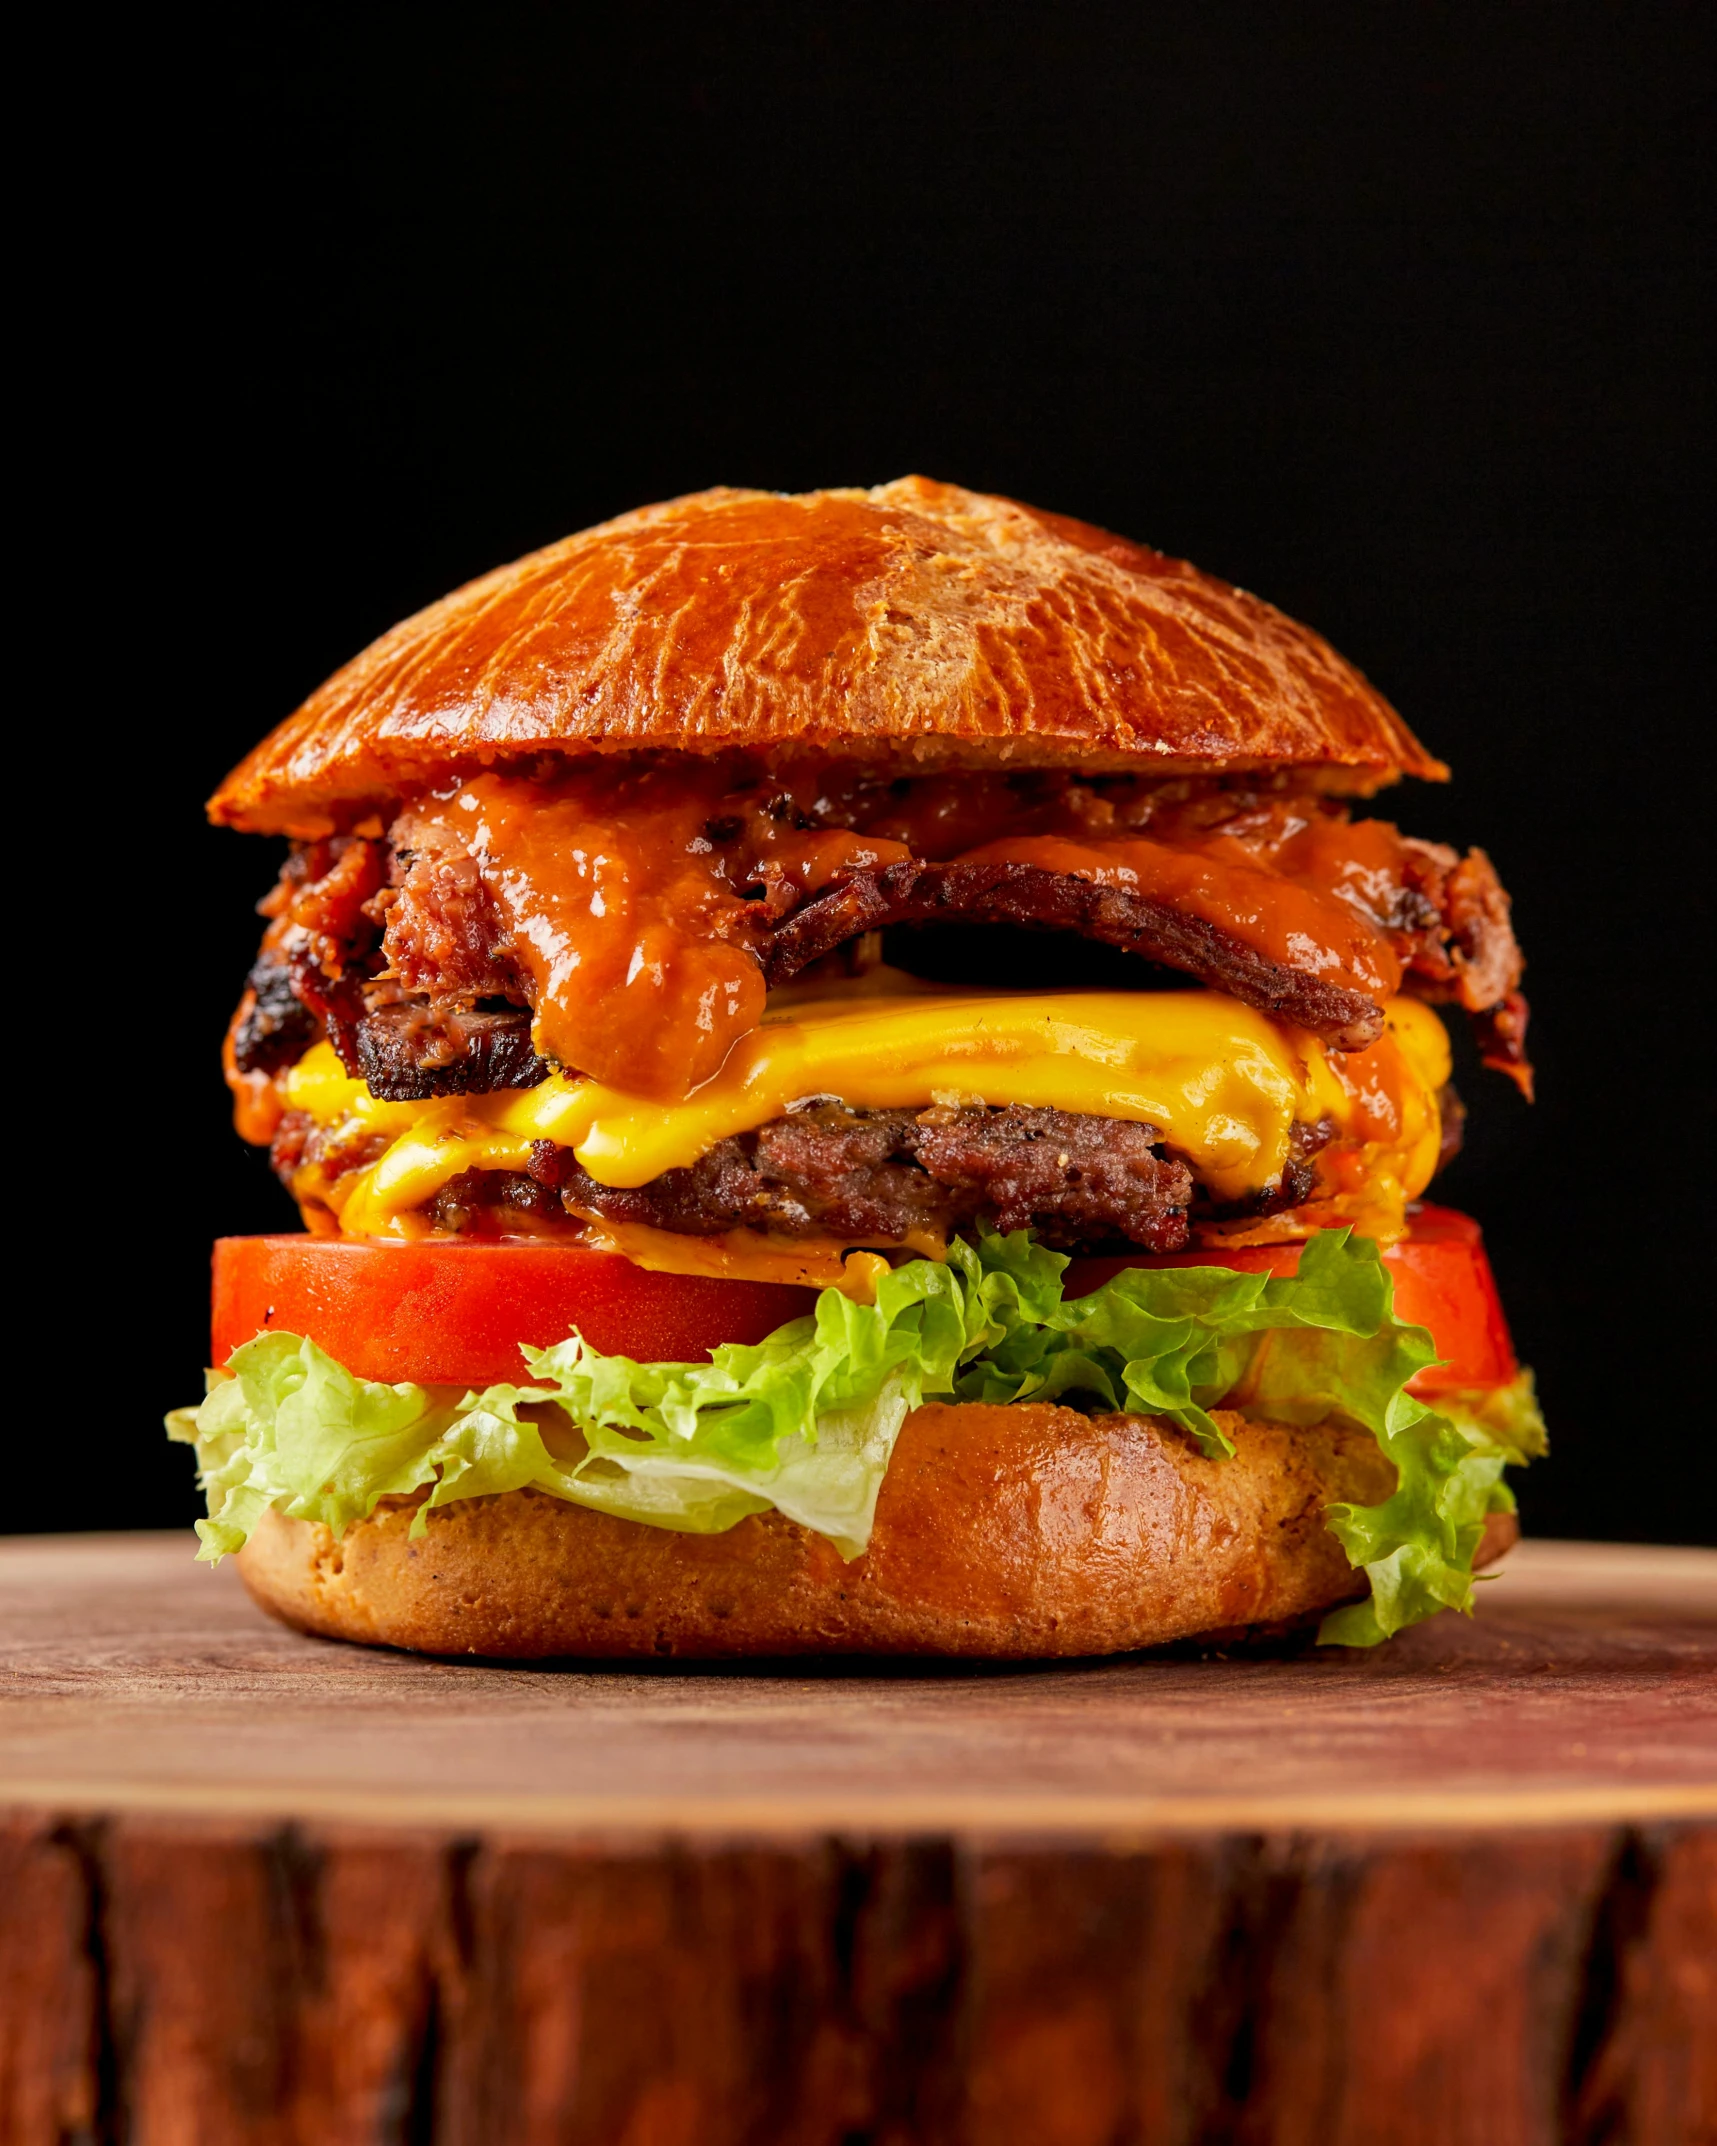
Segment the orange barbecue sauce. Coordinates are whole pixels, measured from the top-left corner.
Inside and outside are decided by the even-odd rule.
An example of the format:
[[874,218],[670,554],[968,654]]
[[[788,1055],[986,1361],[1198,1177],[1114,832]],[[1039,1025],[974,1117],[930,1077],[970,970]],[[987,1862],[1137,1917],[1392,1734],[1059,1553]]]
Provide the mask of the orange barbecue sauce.
[[[684,1097],[718,1071],[734,1041],[757,1026],[767,992],[753,951],[759,929],[788,904],[771,896],[778,887],[800,898],[841,873],[905,856],[899,843],[869,841],[848,830],[796,826],[790,809],[776,817],[747,797],[729,800],[731,778],[714,771],[633,764],[587,771],[549,784],[495,775],[479,775],[431,811],[411,815],[412,842],[444,838],[477,858],[485,884],[511,928],[515,955],[533,983],[534,1039],[541,1055],[607,1083],[663,1100]],[[736,816],[750,839],[738,847],[720,811],[725,800],[751,808]]]
[[1388,821],[1351,822],[1312,793],[1278,792],[1255,797],[1189,784],[1100,783],[1066,786],[1039,801],[1004,777],[923,780],[902,803],[870,824],[907,840],[919,856],[1028,863],[1162,901],[1210,922],[1276,961],[1302,968],[1334,984],[1383,998],[1398,991],[1404,965],[1388,924],[1398,910],[1407,842]]
[[531,982],[537,1050],[567,1068],[654,1098],[681,1099],[714,1074],[737,1039],[758,1025],[766,995],[756,951],[781,914],[847,875],[907,860],[991,859],[1033,864],[1175,903],[1275,959],[1381,999],[1398,990],[1403,966],[1388,923],[1399,897],[1404,839],[1384,821],[1349,822],[1310,793],[1243,794],[1193,785],[979,774],[895,780],[828,770],[759,776],[729,762],[651,762],[632,759],[542,781],[486,773],[408,812],[395,841],[468,850],[511,929],[515,954]]
[[1256,860],[1241,844],[1217,839],[1195,848],[1176,848],[1142,837],[1072,840],[1055,836],[1027,836],[1001,839],[965,853],[972,860],[1022,863],[1156,900],[1215,925],[1280,962],[1293,965],[1335,985],[1379,997],[1395,994],[1402,969],[1382,934],[1337,902]]

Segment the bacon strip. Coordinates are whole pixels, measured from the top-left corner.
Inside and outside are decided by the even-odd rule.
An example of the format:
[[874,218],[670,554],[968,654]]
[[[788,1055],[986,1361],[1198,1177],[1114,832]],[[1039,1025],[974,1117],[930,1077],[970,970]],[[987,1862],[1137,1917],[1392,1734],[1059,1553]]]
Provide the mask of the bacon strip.
[[1214,924],[1143,897],[1030,865],[993,861],[926,865],[913,860],[854,875],[836,889],[801,906],[777,926],[762,959],[769,984],[785,984],[804,967],[858,934],[899,922],[940,921],[1008,924],[1074,933],[1186,973],[1266,1013],[1309,1030],[1340,1049],[1360,1050],[1376,1040],[1385,1025],[1382,1007],[1362,993],[1329,984],[1312,974],[1274,961]]

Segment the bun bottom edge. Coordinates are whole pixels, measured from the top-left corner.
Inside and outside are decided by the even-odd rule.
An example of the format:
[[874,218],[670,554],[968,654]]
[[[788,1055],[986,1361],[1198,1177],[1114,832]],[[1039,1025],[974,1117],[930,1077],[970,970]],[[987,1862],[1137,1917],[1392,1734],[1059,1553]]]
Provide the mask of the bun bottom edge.
[[[1186,1640],[1294,1630],[1366,1591],[1323,1517],[1330,1502],[1377,1503],[1394,1489],[1394,1469],[1369,1435],[1332,1423],[1298,1430],[1221,1413],[1236,1455],[1211,1462],[1177,1426],[1135,1415],[1088,1417],[1051,1405],[928,1404],[907,1420],[882,1487],[869,1549],[848,1565],[829,1542],[771,1510],[718,1535],[682,1534],[608,1516],[532,1490],[463,1501],[429,1512],[424,1533],[410,1534],[420,1499],[389,1501],[337,1540],[327,1528],[268,1512],[237,1560],[248,1591],[265,1610],[305,1633],[418,1652],[506,1659],[708,1659],[833,1654],[1024,1660],[1115,1653]],[[1492,1516],[1477,1563],[1495,1562],[1518,1537],[1512,1516]]]

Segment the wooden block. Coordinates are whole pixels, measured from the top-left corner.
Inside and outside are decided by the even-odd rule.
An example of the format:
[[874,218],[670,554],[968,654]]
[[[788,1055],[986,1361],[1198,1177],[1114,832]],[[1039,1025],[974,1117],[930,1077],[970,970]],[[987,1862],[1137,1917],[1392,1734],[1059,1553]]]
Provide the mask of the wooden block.
[[107,1964],[92,1875],[93,1852],[89,1827],[14,1813],[0,1824],[0,2138],[52,2142],[104,2138],[110,2130],[114,2099],[102,2028]]
[[26,2146],[345,2146],[382,2140],[462,2146],[1106,2146],[1696,2146],[1717,2134],[1717,1557],[1539,1546],[1486,1595],[1476,1624],[1444,1620],[1381,1654],[1165,1659],[953,1674],[869,1667],[660,1674],[439,1664],[327,1645],[274,1629],[171,1542],[119,1540],[0,1546],[7,1669],[0,1762],[0,2139]]

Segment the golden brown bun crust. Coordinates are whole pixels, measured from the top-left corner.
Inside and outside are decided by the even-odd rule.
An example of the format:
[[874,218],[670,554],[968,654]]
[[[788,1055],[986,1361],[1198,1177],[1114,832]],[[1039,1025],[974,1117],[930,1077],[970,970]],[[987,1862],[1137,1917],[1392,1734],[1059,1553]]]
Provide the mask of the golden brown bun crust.
[[1348,788],[1367,790],[1400,774],[1446,775],[1382,697],[1320,638],[1262,602],[1183,563],[1074,520],[914,476],[875,488],[780,495],[721,488],[644,509],[569,538],[472,583],[396,627],[331,679],[236,769],[209,804],[214,820],[255,831],[318,834],[450,771],[523,755],[664,748],[854,757],[926,767],[997,763],[1172,774],[1294,765],[1327,769]]
[[[410,1540],[411,1505],[387,1507],[335,1542],[327,1529],[269,1513],[239,1558],[251,1594],[284,1621],[317,1634],[436,1653],[522,1658],[880,1653],[1015,1658],[1106,1653],[1310,1615],[1365,1591],[1322,1518],[1331,1499],[1373,1502],[1391,1493],[1395,1472],[1369,1436],[1328,1425],[1298,1431],[1221,1415],[1238,1451],[1225,1463],[1205,1460],[1187,1435],[1160,1420],[1120,1415],[1090,1419],[1054,1405],[929,1405],[907,1420],[882,1489],[870,1549],[848,1566],[825,1540],[771,1511],[714,1537],[679,1534],[611,1518],[531,1491],[463,1502],[429,1513],[427,1535]],[[1494,1557],[1514,1539],[1510,1521],[1485,1546]]]

